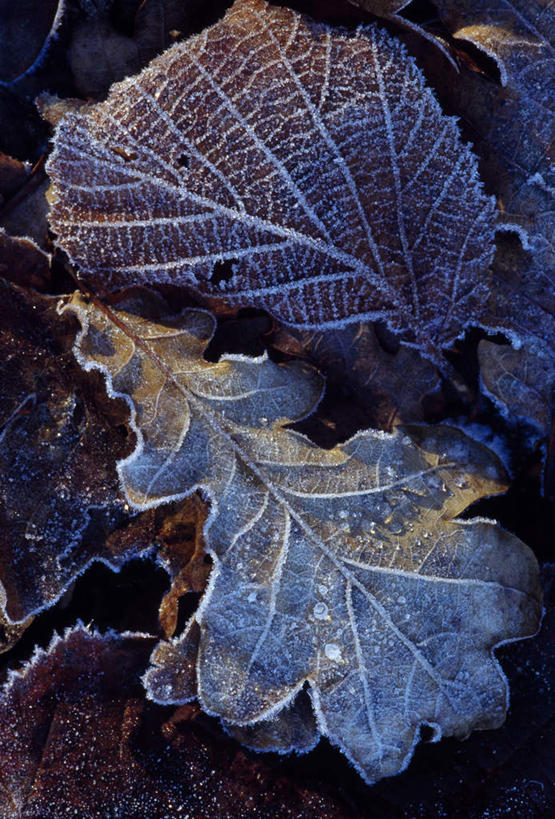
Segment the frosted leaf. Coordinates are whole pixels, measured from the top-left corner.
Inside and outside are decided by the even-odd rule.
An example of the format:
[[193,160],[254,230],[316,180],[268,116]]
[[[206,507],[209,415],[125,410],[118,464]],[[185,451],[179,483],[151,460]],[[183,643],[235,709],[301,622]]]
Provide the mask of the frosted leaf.
[[364,318],[385,319],[391,328],[436,357],[438,347],[450,343],[481,310],[486,270],[493,250],[494,204],[483,192],[474,155],[460,140],[456,120],[444,116],[415,63],[402,44],[377,25],[360,26],[354,33],[315,23],[288,9],[269,6],[261,0],[237,0],[224,19],[203,33],[171,48],[139,75],[115,86],[107,100],[86,114],[69,115],[59,124],[48,168],[52,181],[50,220],[59,242],[85,276],[114,289],[131,283],[164,282],[193,285],[200,292],[222,297],[229,303],[262,307],[286,323],[307,327],[338,326]]
[[482,155],[481,170],[490,190],[494,192],[500,207],[502,224],[515,231],[510,237],[499,236],[490,290],[482,321],[489,327],[503,327],[515,338],[544,352],[555,349],[555,256],[553,250],[553,196],[555,181],[552,158],[555,68],[555,18],[550,0],[513,0],[509,2],[492,3],[485,0],[435,0],[441,18],[455,37],[467,41],[485,52],[497,64],[502,88],[474,72],[460,75],[455,82],[447,77],[449,98],[473,131],[477,151]]
[[1,819],[58,819],[68,816],[90,819],[121,817],[137,819],[176,819],[187,816],[207,819],[265,817],[311,819],[322,816],[340,819],[345,816],[340,801],[321,794],[313,784],[290,786],[261,760],[250,761],[236,744],[199,724],[197,707],[191,706],[168,715],[168,709],[153,709],[141,691],[138,679],[148,660],[153,638],[127,632],[124,636],[109,631],[101,636],[79,625],[52,641],[45,652],[39,648],[19,672],[11,672],[0,694],[0,813]]
[[424,402],[435,392],[438,396],[439,375],[437,369],[414,349],[401,344],[395,353],[383,348],[373,324],[366,322],[332,330],[322,331],[297,330],[290,328],[278,327],[272,338],[272,346],[289,355],[306,358],[325,373],[327,382],[331,382],[343,391],[347,389],[368,413],[369,418],[365,425],[389,431],[399,424],[425,420]]
[[[500,464],[486,448],[449,427],[409,427],[393,435],[368,431],[331,450],[324,450],[282,425],[310,410],[319,396],[320,382],[308,369],[276,365],[264,358],[227,357],[212,365],[200,357],[214,324],[208,314],[187,310],[179,322],[155,323],[125,313],[109,314],[75,296],[69,306],[83,325],[74,350],[84,369],[102,369],[111,394],[127,398],[138,442],[135,451],[117,466],[126,497],[138,509],[186,496],[198,486],[211,498],[212,511],[205,528],[207,548],[215,561],[211,579],[196,617],[200,628],[200,648],[196,668],[199,700],[205,710],[243,727],[273,718],[308,684],[319,730],[341,749],[369,782],[398,772],[408,764],[422,722],[432,722],[445,735],[465,736],[474,728],[491,728],[502,723],[507,705],[506,682],[491,650],[500,642],[534,633],[541,612],[537,565],[531,552],[516,538],[487,520],[454,520],[474,499],[503,490],[504,476]],[[180,700],[174,662],[180,651],[180,639],[158,646],[146,682],[150,697],[161,702]],[[329,609],[325,620],[313,615],[319,602]],[[192,695],[189,663],[183,694]],[[262,411],[269,423],[258,425]]]
[[478,352],[482,382],[488,395],[500,406],[504,414],[509,417],[521,417],[533,424],[543,433],[549,430],[552,415],[553,393],[555,386],[555,372],[552,360],[538,350],[524,347],[516,351],[511,346],[495,344],[484,340],[479,343]]
[[237,726],[224,722],[224,730],[244,745],[255,750],[284,754],[294,752],[298,754],[306,753],[313,749],[320,739],[320,735],[314,714],[310,698],[305,692],[301,691],[292,703],[283,708],[277,715],[268,720],[263,720],[247,726]]

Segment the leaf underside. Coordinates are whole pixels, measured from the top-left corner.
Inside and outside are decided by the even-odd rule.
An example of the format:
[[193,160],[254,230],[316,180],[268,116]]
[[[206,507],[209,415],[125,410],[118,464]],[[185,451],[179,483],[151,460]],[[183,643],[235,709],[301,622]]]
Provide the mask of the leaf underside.
[[[491,650],[500,642],[534,633],[541,613],[536,560],[525,545],[493,523],[481,519],[458,521],[453,519],[477,498],[503,490],[504,474],[492,453],[460,432],[446,427],[406,427],[393,435],[367,431],[331,450],[323,450],[283,425],[308,413],[318,400],[322,386],[316,372],[298,365],[277,366],[265,358],[228,357],[210,365],[201,355],[213,331],[213,318],[200,311],[188,311],[173,322],[155,323],[127,314],[110,315],[75,296],[70,305],[83,326],[74,350],[83,368],[103,371],[110,394],[127,398],[137,439],[137,449],[117,467],[128,501],[139,510],[185,496],[198,487],[211,499],[212,511],[204,530],[214,566],[209,586],[196,616],[201,631],[197,662],[187,637],[159,645],[145,681],[149,695],[158,702],[182,702],[194,695],[195,679],[202,708],[245,730],[280,713],[307,683],[319,732],[338,745],[368,782],[397,773],[408,764],[421,722],[431,723],[439,734],[465,736],[474,728],[492,728],[504,721],[507,685]],[[276,750],[290,747],[302,708],[295,705],[284,722],[286,737],[271,739]],[[310,724],[302,741],[309,747]]]
[[[52,181],[50,222],[60,244],[86,277],[113,289],[135,282],[190,284],[203,293],[220,295],[229,303],[262,307],[286,323],[304,327],[338,326],[365,318],[386,320],[391,328],[435,357],[479,315],[486,292],[486,272],[493,250],[494,206],[478,179],[476,158],[460,140],[456,121],[443,115],[421,72],[400,43],[376,25],[361,26],[353,33],[315,23],[288,9],[271,7],[261,0],[238,0],[222,21],[167,51],[140,74],[115,86],[107,100],[84,115],[71,113],[59,124],[48,168]],[[227,282],[213,275],[223,261],[231,266]]]

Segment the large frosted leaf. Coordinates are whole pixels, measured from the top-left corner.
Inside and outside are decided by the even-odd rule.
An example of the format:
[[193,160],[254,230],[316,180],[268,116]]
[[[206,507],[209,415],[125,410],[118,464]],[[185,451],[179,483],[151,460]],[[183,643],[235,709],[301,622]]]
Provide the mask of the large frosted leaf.
[[[534,633],[540,613],[537,563],[526,546],[491,522],[480,519],[458,522],[453,519],[475,499],[502,490],[504,478],[500,465],[489,451],[454,429],[415,427],[393,434],[362,432],[340,447],[324,451],[282,424],[307,413],[317,400],[321,388],[314,372],[291,365],[280,367],[263,358],[230,357],[211,365],[200,357],[214,326],[209,314],[190,310],[171,324],[154,323],[124,313],[110,314],[76,297],[71,305],[83,327],[75,348],[82,367],[104,371],[110,393],[127,397],[138,442],[135,452],[117,466],[129,502],[141,509],[185,496],[198,486],[212,498],[212,513],[205,528],[215,568],[197,618],[201,631],[197,672],[201,706],[235,725],[248,726],[280,712],[308,681],[319,730],[342,749],[368,781],[396,773],[408,764],[421,722],[433,723],[438,733],[464,736],[474,728],[492,728],[504,721],[507,685],[491,650],[500,642]],[[190,652],[183,664],[185,692],[175,685],[181,642],[163,643],[147,680],[150,696],[162,702],[190,698]]]
[[461,141],[455,120],[444,116],[418,68],[400,43],[375,24],[347,32],[314,23],[288,9],[271,7],[261,0],[238,0],[222,22],[166,52],[139,75],[115,86],[107,101],[84,115],[67,115],[58,128],[48,170],[53,181],[51,223],[61,245],[85,275],[112,288],[136,282],[192,283],[199,291],[221,295],[230,303],[262,306],[283,321],[300,326],[335,326],[363,318],[386,318],[390,326],[432,353],[449,342],[478,314],[485,294],[484,276],[493,248],[493,201],[483,194],[474,155]]

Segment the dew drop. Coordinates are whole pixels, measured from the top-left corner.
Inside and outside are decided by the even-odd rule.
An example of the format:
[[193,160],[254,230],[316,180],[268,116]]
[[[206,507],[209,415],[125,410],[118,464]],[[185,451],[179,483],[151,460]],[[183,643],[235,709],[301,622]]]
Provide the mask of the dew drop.
[[333,643],[329,643],[325,645],[324,651],[327,658],[332,661],[337,662],[341,661],[341,652],[340,648],[337,644]]
[[322,602],[319,602],[314,606],[313,611],[314,617],[318,619],[325,619],[328,614],[328,609],[327,605]]

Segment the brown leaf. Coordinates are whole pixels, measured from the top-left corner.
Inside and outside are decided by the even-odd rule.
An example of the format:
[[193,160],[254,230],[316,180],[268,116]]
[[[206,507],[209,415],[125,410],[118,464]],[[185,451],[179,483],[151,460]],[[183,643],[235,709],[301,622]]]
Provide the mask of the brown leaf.
[[[133,411],[131,423],[138,439],[135,451],[117,466],[126,497],[137,510],[186,497],[198,487],[210,498],[212,509],[204,531],[214,566],[207,592],[196,615],[202,633],[197,667],[199,699],[205,710],[243,727],[274,717],[308,684],[319,731],[340,747],[368,782],[400,772],[409,762],[421,722],[432,723],[437,733],[464,737],[473,729],[501,725],[506,711],[506,684],[492,653],[499,642],[535,633],[540,613],[540,594],[535,557],[520,541],[484,519],[455,520],[472,501],[503,490],[505,475],[491,451],[449,427],[406,427],[392,435],[369,430],[328,451],[283,425],[308,413],[318,400],[321,387],[317,373],[292,363],[281,367],[264,358],[224,357],[214,365],[201,358],[215,324],[207,312],[190,310],[169,322],[155,322],[85,302],[76,293],[68,306],[83,325],[74,350],[84,369],[99,369],[105,375],[110,395],[125,397]],[[163,703],[190,698],[191,647],[180,638],[158,649],[146,680],[150,696]]]
[[102,386],[85,377],[67,352],[74,332],[56,313],[56,301],[0,283],[2,306],[0,313],[0,380],[2,387],[0,422],[0,580],[6,594],[5,609],[10,622],[17,623],[54,602],[76,574],[82,571],[94,556],[100,556],[98,539],[122,520],[123,506],[112,461],[113,453],[125,454],[127,444],[124,426],[125,410],[102,396]]
[[474,132],[477,149],[482,156],[481,169],[491,190],[495,191],[505,226],[517,231],[523,246],[516,252],[511,238],[500,237],[494,265],[494,276],[483,323],[491,327],[505,327],[512,335],[546,350],[545,345],[555,350],[555,260],[553,254],[552,202],[554,179],[549,157],[553,134],[552,91],[555,78],[554,19],[548,0],[516,0],[510,3],[436,1],[440,15],[455,37],[469,41],[495,60],[500,74],[501,88],[479,75],[462,74],[459,82],[450,82],[448,92]]
[[222,2],[218,3],[212,0],[157,0],[147,0],[140,2],[135,16],[133,36],[137,44],[142,67],[182,36],[201,29],[207,24],[206,20],[213,12],[213,7],[222,6]]
[[84,97],[100,98],[104,97],[112,83],[122,79],[138,70],[140,63],[137,46],[133,39],[117,31],[113,26],[110,14],[112,0],[97,0],[92,4],[81,3],[83,12],[73,26],[71,40],[68,51],[68,59],[78,94]]
[[37,246],[33,240],[26,238],[17,238],[8,236],[4,229],[0,227],[0,276],[19,285],[23,285],[41,291],[47,291],[50,283],[50,256]]
[[555,374],[552,360],[538,350],[524,347],[516,351],[511,346],[495,344],[484,340],[479,343],[478,352],[482,382],[486,391],[500,407],[506,416],[513,419],[520,416],[533,424],[543,433],[549,432],[553,410],[553,391],[555,387]]
[[[238,0],[222,21],[186,43],[174,46],[140,75],[114,88],[108,100],[84,116],[67,116],[58,127],[49,169],[53,182],[51,223],[59,242],[85,275],[112,287],[138,282],[192,283],[200,292],[217,293],[229,302],[262,307],[287,323],[303,326],[338,326],[364,318],[385,318],[390,326],[437,358],[437,346],[449,344],[481,310],[485,272],[493,249],[494,205],[482,191],[473,154],[460,140],[455,120],[444,117],[418,68],[400,43],[374,24],[352,33],[333,29],[259,0]],[[215,283],[218,262],[231,261],[230,278]]]
[[116,816],[150,819],[187,815],[219,819],[224,816],[242,816],[247,805],[249,817],[300,817],[304,819],[346,816],[336,802],[305,786],[296,789],[261,761],[249,762],[232,742],[195,724],[195,708],[181,709],[168,719],[167,712],[146,703],[139,681],[153,640],[142,635],[94,634],[80,626],[53,640],[47,652],[39,651],[21,671],[12,674],[0,698],[0,816],[4,819],[57,819],[70,811],[81,819]]
[[389,431],[399,424],[424,420],[423,400],[439,387],[439,376],[435,367],[420,356],[416,350],[400,345],[396,352],[389,352],[380,344],[374,326],[369,323],[353,324],[341,329],[320,332],[278,328],[272,346],[295,357],[306,357],[325,374],[328,381],[347,391],[365,406],[369,414],[369,426]]
[[191,592],[200,593],[204,592],[212,564],[205,560],[206,555],[204,547],[203,529],[207,516],[207,509],[198,496],[195,495],[181,503],[176,513],[166,515],[162,524],[157,533],[158,559],[166,569],[172,581],[170,589],[162,600],[159,615],[162,628],[167,639],[173,636],[177,624],[179,599],[186,593]]
[[3,393],[0,414],[0,624],[6,633],[4,649],[20,635],[29,616],[53,605],[72,582],[94,560],[103,560],[115,570],[132,557],[157,548],[158,558],[170,577],[171,587],[161,604],[160,617],[165,634],[170,638],[176,626],[179,599],[185,592],[202,592],[211,566],[205,563],[201,534],[206,506],[196,497],[160,510],[152,510],[132,519],[121,497],[114,465],[114,454],[124,455],[130,444],[125,424],[127,415],[124,406],[108,399],[96,375],[84,374],[69,352],[75,328],[56,313],[56,300],[0,283],[3,308],[0,319],[0,381]]
[[28,168],[24,163],[0,152],[0,208],[3,206],[4,202],[12,197],[25,183],[28,177],[29,172]]

